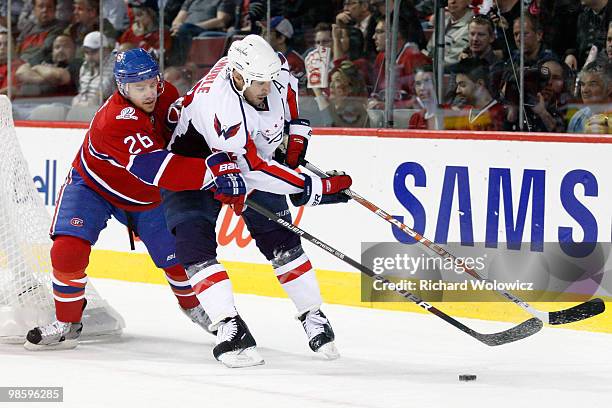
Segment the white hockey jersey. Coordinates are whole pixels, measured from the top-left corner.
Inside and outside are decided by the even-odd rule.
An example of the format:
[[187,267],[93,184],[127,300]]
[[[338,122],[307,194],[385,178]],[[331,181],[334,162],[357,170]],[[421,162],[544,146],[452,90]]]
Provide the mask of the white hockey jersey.
[[[283,66],[279,78],[273,82],[270,93],[266,99],[266,109],[257,109],[251,105],[237,92],[231,79],[231,70],[226,56],[219,60],[207,75],[202,78],[185,96],[178,100],[182,105],[178,121],[168,148],[175,154],[202,158],[218,151],[223,151],[233,154],[249,189],[254,189],[281,194],[290,194],[302,192],[304,184],[304,177],[293,170],[280,164],[272,159],[274,152],[283,140],[285,123],[298,118],[297,89],[297,79],[291,75],[286,60],[279,53]],[[212,174],[207,174],[205,178],[205,186],[212,186]]]

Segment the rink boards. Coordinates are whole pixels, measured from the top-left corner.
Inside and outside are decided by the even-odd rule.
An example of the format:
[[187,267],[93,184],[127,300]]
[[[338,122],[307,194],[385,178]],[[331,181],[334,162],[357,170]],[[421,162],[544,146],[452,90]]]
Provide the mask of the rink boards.
[[[501,243],[512,241],[538,243],[555,242],[569,234],[575,241],[596,241],[609,243],[612,237],[612,178],[609,161],[612,156],[612,138],[534,134],[496,133],[487,135],[465,132],[423,132],[365,129],[315,129],[306,158],[323,169],[347,170],[353,178],[355,191],[436,241]],[[17,134],[36,186],[49,211],[53,211],[55,199],[86,131],[82,124],[18,123]],[[401,242],[411,244],[401,232],[391,230],[390,225],[355,203],[292,211],[300,226],[318,238],[359,261],[362,242]],[[242,221],[223,209],[218,223],[219,258],[223,260],[238,292],[280,297],[284,295],[269,266],[252,241]],[[165,283],[165,279],[148,258],[144,246],[138,241],[136,251],[131,252],[125,227],[113,221],[102,234],[94,251],[88,272],[90,276],[140,282]],[[317,248],[305,243],[305,248],[317,271],[325,301],[332,303],[421,312],[416,306],[403,302],[360,302],[360,275],[349,266]],[[471,304],[454,302],[443,304],[443,310],[458,316],[505,321],[518,321],[526,316],[519,308],[507,303],[483,303]],[[612,332],[612,318],[607,314],[569,327],[578,329]],[[596,294],[609,300],[612,289],[612,273],[607,273]],[[540,304],[546,310],[561,308],[560,304]],[[498,211],[491,204],[496,202],[500,204]]]

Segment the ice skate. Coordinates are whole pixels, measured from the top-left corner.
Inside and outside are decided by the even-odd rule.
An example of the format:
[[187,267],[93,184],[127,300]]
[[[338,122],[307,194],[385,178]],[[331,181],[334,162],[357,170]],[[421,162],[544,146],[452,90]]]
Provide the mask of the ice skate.
[[217,330],[211,331],[210,329],[211,321],[209,317],[201,305],[188,309],[180,308],[186,316],[191,319],[191,321],[201,327],[207,332],[213,335],[217,335]]
[[301,322],[304,329],[309,340],[309,346],[313,351],[322,355],[331,360],[339,358],[340,355],[334,343],[335,335],[328,320],[322,311],[318,309],[313,311],[308,311],[298,317],[298,320]]
[[82,323],[71,323],[61,322],[56,320],[50,324],[32,329],[27,334],[24,346],[27,350],[34,351],[51,350],[72,349],[76,347],[83,327]]
[[215,358],[229,368],[238,368],[264,364],[264,360],[259,354],[256,349],[256,343],[247,326],[240,316],[236,316],[224,319],[217,327],[217,344],[212,351]]

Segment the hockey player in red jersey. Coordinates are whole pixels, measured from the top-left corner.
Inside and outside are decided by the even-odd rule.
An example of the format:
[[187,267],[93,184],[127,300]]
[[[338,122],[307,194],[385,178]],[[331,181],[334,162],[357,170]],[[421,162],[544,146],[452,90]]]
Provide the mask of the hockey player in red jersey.
[[72,348],[76,346],[83,326],[81,320],[86,303],[85,296],[86,274],[91,248],[112,216],[138,234],[156,265],[163,270],[183,312],[207,331],[210,322],[194,293],[183,268],[176,259],[174,237],[168,232],[161,206],[160,187],[171,190],[200,190],[203,186],[206,167],[203,159],[178,156],[166,150],[169,134],[164,123],[169,106],[179,97],[176,88],[162,79],[157,63],[144,49],[134,49],[118,54],[114,71],[118,89],[99,109],[92,121],[66,180],[59,193],[50,233],[54,243],[51,250],[53,292],[56,309],[56,321],[28,332],[25,347],[32,350]]
[[[286,194],[296,206],[347,202],[349,198],[340,192],[351,185],[351,177],[338,173],[322,179],[293,171],[304,156],[311,133],[309,122],[299,117],[297,98],[297,80],[290,73],[286,59],[275,51],[260,36],[250,35],[231,45],[227,57],[222,58],[175,106],[177,122],[169,148],[172,152],[193,157],[205,157],[209,171],[204,184],[216,188],[216,192],[202,191],[164,192],[164,206],[168,226],[177,238],[177,257],[185,267],[195,292],[218,332],[213,355],[228,367],[240,367],[262,364],[263,360],[256,350],[256,342],[235,308],[230,281],[224,267],[217,261],[215,224],[223,203],[232,205],[235,213],[242,216],[258,248],[273,266],[278,280],[296,307],[298,319],[303,326],[311,349],[329,358],[338,357],[331,325],[321,310],[322,301],[314,270],[301,245],[299,237],[244,205],[247,190],[250,198],[289,221],[291,217],[286,200]],[[289,135],[286,157],[274,161],[275,152],[283,140],[283,129],[287,126]]]

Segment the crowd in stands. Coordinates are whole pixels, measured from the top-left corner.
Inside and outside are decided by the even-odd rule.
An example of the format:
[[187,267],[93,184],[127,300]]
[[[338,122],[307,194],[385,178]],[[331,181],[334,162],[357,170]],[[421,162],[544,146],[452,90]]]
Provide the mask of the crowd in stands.
[[[11,91],[13,98],[40,97],[65,97],[71,106],[97,108],[114,90],[112,70],[115,52],[135,47],[144,48],[163,60],[166,78],[185,93],[224,53],[233,39],[252,33],[261,34],[287,59],[291,72],[299,79],[302,108],[316,126],[381,127],[386,99],[393,101],[395,127],[403,128],[594,133],[612,133],[612,123],[608,124],[608,115],[612,113],[612,5],[609,0],[448,0],[444,18],[443,97],[437,97],[433,58],[437,54],[433,34],[434,0],[401,0],[399,7],[396,54],[392,56],[394,84],[388,87],[385,63],[388,29],[385,22],[386,0],[272,0],[269,25],[266,0],[167,0],[161,15],[157,0],[103,0],[100,14],[100,0],[12,0],[11,16],[7,16],[7,0],[0,0],[0,93],[8,93],[8,42],[13,42]],[[525,69],[520,72],[521,1],[525,2],[523,53]],[[524,76],[524,106],[520,106],[519,76]],[[12,39],[7,30],[9,17],[12,25]]]

